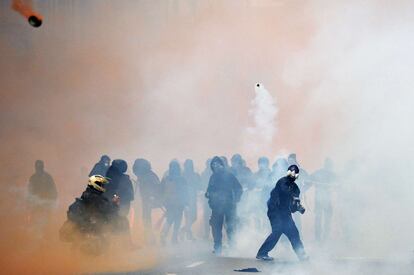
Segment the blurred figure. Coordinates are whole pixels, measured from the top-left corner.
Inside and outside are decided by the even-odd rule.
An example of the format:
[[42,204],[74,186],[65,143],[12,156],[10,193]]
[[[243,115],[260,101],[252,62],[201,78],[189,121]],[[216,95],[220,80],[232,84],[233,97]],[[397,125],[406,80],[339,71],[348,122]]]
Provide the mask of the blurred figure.
[[100,255],[106,251],[109,247],[107,234],[118,234],[122,233],[123,237],[123,241],[122,245],[126,245],[131,248],[133,247],[129,232],[129,224],[127,219],[123,216],[119,215],[119,197],[115,196],[110,200],[104,195],[106,185],[108,185],[108,179],[99,175],[94,175],[89,178],[88,185],[80,198],[76,198],[75,202],[69,206],[67,213],[67,220],[59,231],[61,241],[71,242],[74,248],[78,249],[86,254],[95,256]]
[[137,178],[138,186],[140,193],[142,204],[142,217],[146,236],[151,235],[152,229],[152,209],[162,207],[162,189],[160,181],[158,177],[152,170],[151,165],[149,161],[145,159],[136,159],[133,166],[133,171]]
[[120,159],[114,159],[106,174],[106,177],[109,178],[109,183],[107,187],[107,192],[104,193],[107,198],[110,199],[115,195],[120,197],[120,215],[127,216],[129,212],[131,203],[134,199],[134,191],[132,183],[129,176],[125,173],[127,170],[127,161]]
[[100,175],[105,176],[107,172],[110,165],[110,160],[109,156],[105,155],[102,155],[100,160],[96,163],[92,169],[89,174],[89,177],[93,175]]
[[271,196],[267,203],[268,207],[268,212],[267,214],[271,224],[272,232],[267,238],[258,251],[256,258],[261,260],[268,261],[274,260],[268,254],[275,246],[282,234],[286,235],[290,242],[297,256],[301,260],[308,260],[296,226],[292,218],[292,213],[298,211],[303,214],[306,210],[301,206],[299,197],[300,191],[295,182],[299,175],[299,168],[295,165],[290,165],[287,171],[287,175],[279,180],[271,193]]
[[270,177],[271,171],[269,167],[269,159],[266,157],[260,157],[258,160],[258,170],[254,175],[254,179],[256,187],[262,189],[270,184]]
[[197,218],[197,194],[200,189],[201,191],[201,178],[199,174],[194,171],[193,161],[191,159],[187,159],[184,163],[184,169],[183,176],[186,181],[188,188],[188,206],[184,212],[185,220],[185,224],[183,230],[188,240],[194,240],[192,232],[192,227]]
[[[201,198],[203,209],[203,220],[202,224],[203,232],[203,238],[207,240],[210,236],[210,224],[209,222],[211,214],[211,210],[208,204],[208,202],[207,197],[206,199],[203,192],[202,196],[202,200]],[[205,164],[205,168],[203,172],[201,174],[201,186],[202,190],[207,190],[208,185],[210,177],[211,177],[212,173],[210,165],[211,164],[211,160],[210,158],[206,160]]]
[[51,214],[56,206],[57,198],[57,191],[56,186],[53,179],[44,169],[44,162],[41,160],[37,160],[35,163],[35,173],[31,176],[29,180],[28,191],[28,202],[30,210],[30,221],[33,225],[33,229],[34,229],[38,237],[42,237],[49,222]]
[[236,177],[240,183],[243,187],[244,188],[250,189],[254,188],[254,184],[253,175],[251,171],[246,165],[245,161],[243,159],[240,154],[236,154],[232,156],[231,161],[231,171]]
[[182,220],[184,209],[188,204],[188,187],[186,181],[183,177],[181,173],[181,169],[178,161],[172,160],[169,165],[168,175],[162,180],[162,184],[164,188],[164,203],[166,210],[166,221],[163,228],[161,232],[161,243],[164,244],[167,236],[171,227],[173,224],[172,243],[178,243],[178,235]]
[[214,252],[216,255],[220,255],[222,251],[222,231],[224,220],[226,223],[227,238],[231,247],[233,235],[235,229],[237,204],[240,200],[243,192],[242,186],[234,175],[225,169],[223,161],[220,157],[214,157],[211,162],[211,169],[213,173],[210,178],[207,190],[205,195],[208,200],[209,205],[212,211],[210,222],[214,240]]
[[333,163],[331,159],[327,158],[324,163],[324,167],[317,171],[312,174],[310,184],[315,186],[315,240],[320,243],[324,242],[329,237],[331,225],[332,211],[332,190],[334,182],[336,177],[333,171]]

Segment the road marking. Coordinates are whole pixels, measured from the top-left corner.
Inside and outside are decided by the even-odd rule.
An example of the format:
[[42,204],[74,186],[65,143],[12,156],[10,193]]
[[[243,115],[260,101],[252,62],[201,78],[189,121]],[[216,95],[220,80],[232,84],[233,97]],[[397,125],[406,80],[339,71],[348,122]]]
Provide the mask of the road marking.
[[192,268],[200,265],[206,263],[203,261],[197,261],[199,262],[195,262],[185,267],[188,268]]

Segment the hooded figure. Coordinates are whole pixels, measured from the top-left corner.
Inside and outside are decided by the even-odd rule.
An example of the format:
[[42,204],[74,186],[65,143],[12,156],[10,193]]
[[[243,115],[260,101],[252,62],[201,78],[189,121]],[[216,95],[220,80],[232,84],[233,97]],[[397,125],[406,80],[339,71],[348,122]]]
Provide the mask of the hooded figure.
[[244,188],[250,189],[254,188],[254,184],[253,174],[250,169],[246,166],[246,162],[243,159],[240,154],[236,154],[232,156],[231,161],[231,171],[236,177],[240,183]]
[[147,232],[151,230],[152,219],[151,218],[151,213],[153,208],[161,207],[161,197],[162,193],[160,180],[156,174],[152,171],[150,161],[143,159],[138,159],[134,161],[133,169],[133,173],[137,176],[137,180],[142,202],[142,215],[144,226]]
[[271,224],[272,232],[267,238],[258,251],[256,258],[262,260],[268,261],[274,259],[267,254],[274,248],[282,234],[285,234],[289,240],[297,256],[301,260],[308,260],[296,226],[292,217],[292,213],[299,211],[304,214],[304,209],[300,204],[299,196],[301,192],[295,182],[299,175],[299,168],[295,165],[291,165],[288,169],[287,176],[280,178],[273,190],[272,190],[270,198],[267,203],[268,207],[268,212],[267,214]]
[[124,173],[127,171],[127,162],[121,159],[113,160],[112,164],[109,168],[106,177],[109,178],[109,183],[106,192],[104,193],[108,199],[112,199],[113,196],[116,195],[120,197],[120,211],[121,215],[127,216],[129,212],[131,203],[134,199],[134,191],[132,183],[129,176]]
[[271,171],[269,167],[269,159],[266,157],[260,157],[258,161],[258,170],[254,175],[254,179],[257,187],[262,189],[263,188],[269,185],[271,181],[270,178]]
[[188,208],[184,211],[185,219],[185,224],[183,230],[186,235],[187,239],[193,240],[192,230],[192,226],[197,218],[197,194],[200,189],[201,191],[201,178],[199,174],[194,171],[193,161],[191,159],[187,159],[184,163],[184,170],[183,175],[187,183],[188,189]]
[[55,202],[57,199],[57,193],[56,186],[53,179],[44,169],[44,162],[41,160],[37,160],[35,163],[35,173],[30,177],[29,182],[28,190],[31,197],[39,202],[43,201],[46,202]]
[[100,175],[105,176],[107,172],[110,165],[110,160],[109,156],[105,155],[102,155],[101,158],[98,163],[96,163],[92,169],[89,174],[89,177],[93,175]]
[[208,200],[209,205],[212,211],[212,214],[210,220],[214,241],[214,252],[217,256],[221,254],[222,246],[222,231],[224,220],[226,223],[226,230],[229,243],[232,245],[232,239],[235,228],[236,218],[236,204],[240,201],[243,190],[241,185],[235,176],[230,172],[225,169],[223,161],[220,157],[214,157],[211,163],[211,169],[213,173],[210,178],[208,187],[205,195]]
[[29,180],[28,191],[28,202],[30,206],[30,215],[33,225],[33,229],[35,229],[38,236],[41,237],[45,232],[45,227],[49,222],[50,217],[53,210],[56,205],[57,199],[57,191],[56,186],[53,179],[44,169],[44,164],[42,160],[37,160],[35,163],[35,173],[31,176]]
[[172,160],[169,165],[168,175],[162,180],[162,184],[164,188],[164,204],[166,208],[166,222],[161,232],[161,243],[165,244],[165,240],[167,236],[171,226],[174,225],[173,229],[172,240],[173,243],[177,243],[179,230],[181,225],[184,208],[188,205],[188,187],[185,179],[181,174],[181,169],[177,160]]

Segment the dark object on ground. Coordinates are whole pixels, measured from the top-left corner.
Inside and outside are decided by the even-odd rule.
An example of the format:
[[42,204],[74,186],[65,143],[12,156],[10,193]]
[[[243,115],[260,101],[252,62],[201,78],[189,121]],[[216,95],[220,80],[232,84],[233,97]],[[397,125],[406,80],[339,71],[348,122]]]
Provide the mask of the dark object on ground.
[[256,268],[245,268],[243,269],[237,269],[233,271],[238,272],[249,272],[253,273],[262,272]]
[[33,15],[28,18],[28,20],[29,24],[34,27],[36,27],[36,28],[41,26],[42,24],[42,19],[41,19],[34,15]]

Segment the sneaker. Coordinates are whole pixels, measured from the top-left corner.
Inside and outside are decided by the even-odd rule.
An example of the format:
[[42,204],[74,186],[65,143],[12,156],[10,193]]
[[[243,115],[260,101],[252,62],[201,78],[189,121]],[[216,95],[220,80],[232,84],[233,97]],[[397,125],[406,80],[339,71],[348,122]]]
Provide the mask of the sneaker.
[[273,261],[274,259],[274,258],[267,255],[258,255],[257,254],[256,259],[264,261]]

